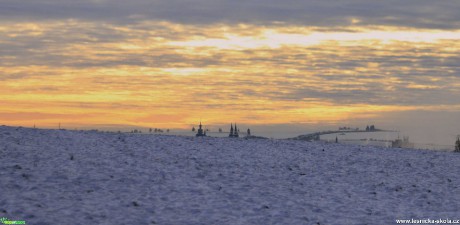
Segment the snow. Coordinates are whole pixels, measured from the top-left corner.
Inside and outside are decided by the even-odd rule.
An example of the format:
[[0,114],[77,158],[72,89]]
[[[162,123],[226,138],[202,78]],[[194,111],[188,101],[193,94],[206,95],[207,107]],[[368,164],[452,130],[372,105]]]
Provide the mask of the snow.
[[177,136],[124,134],[87,131],[47,130],[9,127],[1,126],[0,131],[0,217],[6,217],[10,220],[24,220],[29,224],[39,225],[52,224],[395,224],[395,219],[460,219],[460,153],[443,152],[303,142],[301,141],[217,138],[202,138]]

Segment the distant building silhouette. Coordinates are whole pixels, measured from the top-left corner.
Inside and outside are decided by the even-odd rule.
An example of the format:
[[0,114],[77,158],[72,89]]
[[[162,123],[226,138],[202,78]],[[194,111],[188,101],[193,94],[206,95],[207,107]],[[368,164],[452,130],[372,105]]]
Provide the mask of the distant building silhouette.
[[398,138],[394,141],[392,141],[392,148],[414,148],[414,144],[409,142],[409,137],[405,136],[401,140],[398,135]]
[[376,129],[374,125],[368,126],[370,125],[366,126],[366,131],[376,131]]
[[236,123],[235,122],[235,126],[233,129],[233,124],[231,124],[230,133],[229,132],[229,137],[239,137],[238,130]]
[[199,137],[206,136],[206,131],[203,130],[202,127],[201,121],[200,120],[199,128],[197,132],[196,137]]

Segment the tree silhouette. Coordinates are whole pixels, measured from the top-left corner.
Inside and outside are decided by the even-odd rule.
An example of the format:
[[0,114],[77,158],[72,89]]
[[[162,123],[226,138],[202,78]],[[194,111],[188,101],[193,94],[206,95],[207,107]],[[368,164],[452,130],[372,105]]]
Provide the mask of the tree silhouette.
[[460,134],[457,138],[457,140],[455,146],[455,152],[460,152]]

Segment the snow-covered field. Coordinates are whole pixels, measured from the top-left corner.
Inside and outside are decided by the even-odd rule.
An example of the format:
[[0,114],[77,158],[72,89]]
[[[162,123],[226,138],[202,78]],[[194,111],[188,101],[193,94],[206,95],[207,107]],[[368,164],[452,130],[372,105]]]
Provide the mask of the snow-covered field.
[[443,152],[311,143],[299,141],[256,140],[103,133],[84,131],[46,130],[7,127],[2,126],[0,130],[0,217],[6,217],[10,220],[25,220],[27,224],[39,225],[52,224],[68,225],[79,224],[289,224],[396,224],[395,219],[460,219],[460,153]]

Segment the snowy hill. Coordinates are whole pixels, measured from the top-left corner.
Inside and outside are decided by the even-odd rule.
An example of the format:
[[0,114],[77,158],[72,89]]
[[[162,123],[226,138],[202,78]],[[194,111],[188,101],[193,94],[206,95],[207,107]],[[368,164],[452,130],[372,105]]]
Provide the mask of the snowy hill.
[[321,144],[298,141],[255,140],[105,133],[85,131],[45,130],[7,127],[1,126],[0,131],[0,217],[6,217],[10,220],[23,220],[32,225],[59,224],[268,224],[396,224],[395,219],[460,219],[460,154],[451,152],[441,152],[329,144]]

